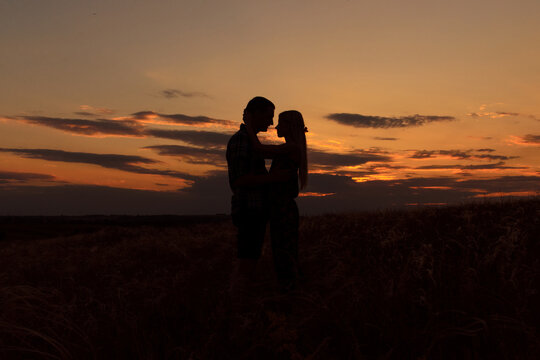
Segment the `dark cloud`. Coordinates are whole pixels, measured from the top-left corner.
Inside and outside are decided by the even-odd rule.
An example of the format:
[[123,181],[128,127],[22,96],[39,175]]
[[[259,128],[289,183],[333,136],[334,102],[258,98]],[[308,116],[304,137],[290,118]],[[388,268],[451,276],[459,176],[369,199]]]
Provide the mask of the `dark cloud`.
[[413,155],[409,156],[409,158],[418,159],[432,158],[436,152],[437,151],[418,150]]
[[174,89],[165,89],[160,92],[161,96],[169,99],[181,97],[191,98],[192,97],[208,97],[208,95],[204,93],[200,92],[188,92],[180,90]]
[[522,137],[521,138],[523,142],[534,144],[540,144],[540,135],[526,134],[528,135],[526,135]]
[[142,174],[150,174],[166,176],[189,180],[193,179],[193,176],[188,174],[169,170],[150,169],[142,167],[136,164],[157,164],[158,161],[139,156],[130,155],[108,154],[101,154],[77,152],[70,152],[61,150],[41,149],[12,149],[0,148],[0,152],[9,152],[27,158],[44,160],[49,161],[79,163],[92,164],[107,168]]
[[90,112],[82,111],[77,111],[79,112],[74,112],[74,114],[81,116],[87,116],[92,117],[97,115],[95,114]]
[[150,149],[156,151],[159,155],[166,156],[172,156],[192,164],[209,164],[217,166],[222,166],[226,165],[225,150],[217,149],[208,149],[185,146],[177,145],[156,145],[154,146],[148,146],[143,149]]
[[168,191],[158,191],[140,190],[88,185],[64,185],[43,187],[33,186],[13,186],[8,189],[0,187],[0,213],[12,215],[84,215],[99,214],[108,215],[112,214],[135,215],[190,214],[210,213],[215,210],[222,213],[228,211],[228,207],[217,207],[217,202],[202,209],[197,202],[189,202],[186,196],[178,192]]
[[76,185],[72,184],[56,186],[0,186],[0,213],[10,215],[62,215],[115,214],[138,215],[142,214],[149,215],[176,214],[192,215],[201,214],[229,213],[231,193],[228,184],[228,177],[226,172],[215,172],[207,176],[194,177],[191,187],[178,191],[161,191],[141,190],[89,185]]
[[420,150],[422,151],[417,151],[412,155],[408,158],[419,159],[432,158],[436,155],[444,155],[452,157],[458,159],[467,159],[471,157],[471,156],[467,151],[455,150]]
[[0,171],[0,182],[9,182],[13,181],[20,182],[26,182],[34,180],[39,180],[52,181],[56,178],[54,176],[45,174],[30,173],[18,172],[12,172]]
[[[410,167],[398,165],[394,165],[386,163],[368,163],[358,169],[350,170],[335,170],[330,173],[333,175],[339,175],[351,177],[362,177],[375,175],[383,173],[388,173],[384,170],[393,169],[410,169]],[[333,168],[329,166],[328,170],[333,170]]]
[[513,112],[496,112],[496,114],[503,116],[520,116],[521,114]]
[[[419,150],[408,158],[419,159],[433,158],[439,156],[449,156],[458,160],[475,159],[502,160],[508,160],[518,158],[518,156],[509,156],[486,154],[472,154],[473,150]],[[489,152],[494,151],[493,149],[480,149],[479,152]]]
[[182,130],[171,130],[153,129],[145,130],[145,134],[155,137],[179,140],[193,145],[211,148],[225,148],[232,134],[204,131]]
[[[179,130],[151,129],[147,129],[136,120],[114,120],[98,119],[94,120],[82,119],[69,119],[31,116],[25,117],[9,118],[20,120],[27,123],[45,126],[61,130],[67,132],[79,135],[92,136],[106,135],[107,136],[124,136],[143,137],[148,136],[179,140],[195,145],[216,148],[224,148],[228,140],[232,134],[207,131]],[[199,117],[192,121],[208,121],[209,118]],[[79,112],[79,114],[87,114],[92,115],[91,113]]]
[[505,176],[500,178],[490,179],[472,179],[463,181],[455,180],[453,186],[458,189],[466,189],[470,191],[477,189],[483,190],[487,193],[494,192],[494,193],[507,192],[534,192],[538,193],[538,189],[540,189],[540,176]]
[[396,128],[420,126],[433,122],[450,121],[457,120],[451,116],[444,116],[418,115],[398,117],[389,117],[371,116],[358,114],[344,113],[333,113],[326,116],[326,118],[337,122],[341,124],[355,127],[368,128]]
[[488,148],[484,148],[482,149],[476,149],[477,152],[493,152],[496,150],[494,149]]
[[9,118],[21,121],[26,123],[44,126],[53,128],[67,132],[82,135],[91,136],[108,135],[142,137],[143,126],[132,120],[116,120],[98,119],[94,120],[82,119],[75,119],[57,118],[38,116],[22,116]]
[[398,138],[390,137],[374,137],[373,139],[377,140],[390,141],[394,141],[399,140]]
[[505,162],[497,162],[499,163],[487,164],[461,165],[429,165],[417,167],[414,169],[451,169],[472,170],[495,169],[528,169],[528,167],[520,167],[504,166]]
[[466,137],[478,140],[492,140],[493,138],[493,137],[477,136],[468,136]]
[[308,150],[308,160],[311,166],[315,165],[332,167],[349,166],[355,166],[364,164],[370,162],[388,162],[392,161],[390,157],[379,153],[364,151],[360,151],[350,152],[346,154],[331,153],[320,150]]
[[[229,213],[231,192],[228,186],[227,172],[221,170],[204,177],[195,177],[190,187],[177,191],[151,191],[124,189],[101,186],[67,185],[57,186],[22,186],[0,187],[0,213],[12,215],[47,215],[122,214],[206,214]],[[411,203],[441,203],[456,204],[471,200],[475,195],[504,192],[516,192],[537,191],[540,187],[540,177],[530,176],[509,176],[492,179],[479,180],[448,177],[438,178],[414,178],[398,180],[355,182],[348,176],[321,174],[310,174],[307,192],[316,192],[334,195],[322,197],[301,197],[297,199],[301,213],[306,214],[327,213],[349,211],[402,208]]]
[[406,169],[411,167],[398,165],[384,164],[384,163],[382,164],[373,164],[368,166],[369,169],[377,169],[381,168],[390,169]]
[[[191,144],[203,145],[205,141],[208,145],[204,148],[178,145],[158,145],[145,147],[145,149],[151,149],[164,156],[172,156],[193,164],[210,164],[218,166],[226,166],[225,151],[224,147],[217,147],[217,143],[225,145],[222,141],[228,140],[229,135],[213,137],[216,133],[211,133],[207,139],[207,134],[202,134],[201,139],[191,139]],[[392,161],[390,157],[379,152],[360,150],[342,154],[327,152],[320,150],[308,150],[308,159],[310,167],[331,170],[344,166],[356,166],[372,162],[388,162]],[[185,135],[189,135],[188,131]],[[209,139],[213,139],[212,143]]]
[[162,114],[151,111],[140,111],[142,112],[133,113],[132,115],[134,120],[150,120],[155,117],[159,117],[159,118],[172,123],[184,125],[198,126],[217,125],[227,127],[237,127],[241,123],[228,120],[213,119],[209,117],[203,116],[192,116],[181,114]]
[[480,155],[474,155],[473,158],[478,159],[498,160],[507,160],[519,158],[519,156],[510,156],[496,155],[486,154],[482,154]]
[[312,174],[306,191],[316,192],[329,194],[334,192],[334,195],[322,197],[302,197],[297,200],[301,213],[322,213],[379,209],[400,208],[412,203],[417,204],[437,203],[458,204],[472,200],[475,195],[504,192],[535,192],[540,186],[540,177],[528,176],[509,176],[484,180],[463,180],[463,178],[415,178],[396,180],[379,180],[356,183],[346,176],[337,176],[321,174]]

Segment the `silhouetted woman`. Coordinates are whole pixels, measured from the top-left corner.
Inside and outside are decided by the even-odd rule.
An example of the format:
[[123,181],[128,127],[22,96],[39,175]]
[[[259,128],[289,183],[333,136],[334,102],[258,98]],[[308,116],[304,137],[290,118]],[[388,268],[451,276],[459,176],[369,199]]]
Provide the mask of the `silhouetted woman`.
[[278,137],[285,138],[286,143],[278,145],[266,145],[260,143],[254,131],[248,128],[248,132],[255,150],[262,153],[264,157],[273,159],[269,174],[270,178],[278,174],[287,173],[286,181],[282,180],[284,176],[275,176],[276,180],[271,182],[269,190],[270,206],[270,230],[274,263],[278,280],[283,291],[294,289],[298,275],[298,249],[299,227],[299,212],[295,199],[298,195],[299,189],[303,189],[307,184],[307,148],[305,132],[307,132],[301,112],[293,110],[280,113],[278,123],[276,127]]

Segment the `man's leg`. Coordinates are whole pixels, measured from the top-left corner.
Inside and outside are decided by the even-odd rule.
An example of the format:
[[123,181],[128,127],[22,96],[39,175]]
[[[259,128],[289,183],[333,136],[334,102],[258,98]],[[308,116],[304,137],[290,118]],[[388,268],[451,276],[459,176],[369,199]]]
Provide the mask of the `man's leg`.
[[266,220],[255,214],[247,214],[236,223],[238,228],[238,237],[237,262],[231,277],[230,288],[230,294],[233,307],[237,310],[241,310],[245,308],[246,304],[253,293],[253,285],[255,281],[257,264],[261,254],[266,228]]

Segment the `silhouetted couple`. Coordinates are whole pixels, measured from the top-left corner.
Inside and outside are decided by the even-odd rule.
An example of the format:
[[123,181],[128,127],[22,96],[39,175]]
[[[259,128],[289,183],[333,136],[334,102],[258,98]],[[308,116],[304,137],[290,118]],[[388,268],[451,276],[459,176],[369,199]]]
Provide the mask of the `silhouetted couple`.
[[[281,290],[285,292],[294,288],[298,277],[298,256],[299,214],[295,199],[298,195],[299,189],[305,187],[307,181],[306,128],[301,114],[297,111],[286,111],[279,114],[279,121],[276,127],[278,137],[285,138],[285,143],[278,145],[261,144],[256,134],[260,132],[266,132],[269,126],[273,124],[275,105],[269,100],[262,97],[254,97],[247,105],[244,111],[243,122],[239,130],[230,139],[227,148],[229,183],[233,192],[231,211],[234,225],[238,228],[237,243],[238,264],[231,278],[231,295],[234,299],[245,298],[254,279],[257,261],[261,255],[267,225],[269,221],[273,258],[277,277]],[[265,166],[265,158],[273,160],[269,173]]]

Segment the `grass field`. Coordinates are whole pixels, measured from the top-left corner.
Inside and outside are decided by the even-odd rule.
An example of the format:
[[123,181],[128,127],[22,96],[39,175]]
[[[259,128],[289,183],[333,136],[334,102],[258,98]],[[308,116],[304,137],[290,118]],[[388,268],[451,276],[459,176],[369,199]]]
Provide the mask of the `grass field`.
[[336,214],[301,218],[300,259],[305,278],[296,291],[284,295],[277,292],[268,240],[259,266],[252,306],[240,315],[231,313],[228,294],[229,276],[235,262],[235,230],[228,217],[68,217],[0,218],[0,359],[398,359],[540,359],[538,328],[540,322],[540,198],[404,211]]

